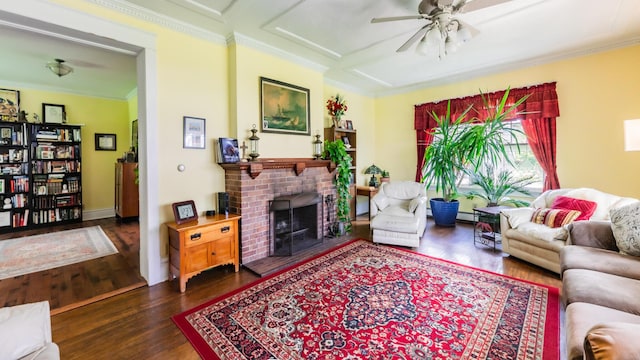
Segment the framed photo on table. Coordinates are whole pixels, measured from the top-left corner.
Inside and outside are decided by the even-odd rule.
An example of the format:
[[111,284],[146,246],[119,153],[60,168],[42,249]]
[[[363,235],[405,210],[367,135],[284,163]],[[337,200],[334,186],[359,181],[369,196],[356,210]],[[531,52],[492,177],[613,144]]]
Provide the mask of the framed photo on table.
[[176,224],[182,224],[188,222],[197,220],[198,216],[194,201],[190,199],[189,201],[179,202],[172,204],[173,211]]
[[65,105],[43,103],[42,105],[43,123],[50,123],[61,124],[66,123],[66,118]]
[[351,130],[353,130],[353,124],[352,120],[345,120],[345,125],[346,129]]

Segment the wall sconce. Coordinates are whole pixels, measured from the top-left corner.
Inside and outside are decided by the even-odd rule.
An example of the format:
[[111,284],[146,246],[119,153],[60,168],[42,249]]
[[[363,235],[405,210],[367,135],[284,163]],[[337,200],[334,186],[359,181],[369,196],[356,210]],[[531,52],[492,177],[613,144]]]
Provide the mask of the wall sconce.
[[640,119],[634,119],[630,120],[624,120],[624,137],[625,151],[640,151]]
[[381,174],[382,170],[374,164],[373,164],[367,168],[364,173],[368,175],[372,175],[368,185],[371,187],[376,187],[379,185],[378,180],[376,176],[377,174]]
[[250,161],[255,161],[259,156],[258,143],[260,139],[256,134],[258,130],[257,131],[256,126],[254,123],[253,126],[251,130],[252,134],[249,138],[249,143],[250,141],[249,147],[250,151],[249,156],[251,157]]
[[322,142],[320,138],[319,130],[316,130],[315,141],[313,141],[314,157],[315,161],[321,159],[323,150],[322,147]]

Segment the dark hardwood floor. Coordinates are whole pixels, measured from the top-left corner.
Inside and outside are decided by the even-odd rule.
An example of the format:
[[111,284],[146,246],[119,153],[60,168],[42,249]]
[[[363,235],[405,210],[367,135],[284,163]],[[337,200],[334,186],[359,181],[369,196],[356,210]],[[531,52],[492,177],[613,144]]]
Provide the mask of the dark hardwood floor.
[[140,276],[139,265],[139,227],[137,221],[121,222],[111,218],[30,230],[0,235],[0,240],[64,230],[81,227],[100,226],[118,249],[118,253],[100,258],[53,269],[23,275],[8,279],[0,280],[0,305],[8,306],[45,300],[49,301],[52,314],[56,314],[140,287],[146,286],[146,281]]
[[[135,359],[142,358],[165,359],[199,359],[198,355],[171,320],[171,316],[201,304],[225,293],[260,279],[255,273],[244,268],[235,274],[231,265],[206,271],[188,281],[186,293],[178,293],[176,281],[160,283],[151,287],[145,286],[124,292],[118,295],[85,305],[52,316],[53,339],[60,346],[62,359]],[[452,228],[435,227],[430,219],[418,252],[432,256],[526,280],[561,288],[561,282],[558,275],[488,248],[473,245],[472,225],[460,224]],[[107,233],[110,237],[114,234],[122,244],[116,244],[129,265],[137,270],[137,249],[132,239],[137,237],[126,224],[114,224]],[[369,238],[368,220],[364,217],[355,222],[353,235],[332,241],[343,242],[355,238]],[[35,277],[25,282],[24,287],[38,287],[37,282],[42,279]],[[49,284],[45,281],[38,286],[48,290]],[[124,250],[128,246],[130,252]]]

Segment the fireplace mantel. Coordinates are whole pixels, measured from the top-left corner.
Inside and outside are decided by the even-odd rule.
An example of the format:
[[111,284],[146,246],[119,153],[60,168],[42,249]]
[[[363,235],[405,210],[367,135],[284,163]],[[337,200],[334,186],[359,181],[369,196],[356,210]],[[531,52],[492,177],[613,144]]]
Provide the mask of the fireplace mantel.
[[317,160],[309,158],[263,158],[255,161],[243,162],[228,164],[219,164],[226,170],[234,170],[247,171],[251,178],[254,179],[264,170],[271,169],[293,169],[298,177],[306,168],[317,167],[326,167],[329,172],[332,172],[335,168],[335,164],[329,160]]

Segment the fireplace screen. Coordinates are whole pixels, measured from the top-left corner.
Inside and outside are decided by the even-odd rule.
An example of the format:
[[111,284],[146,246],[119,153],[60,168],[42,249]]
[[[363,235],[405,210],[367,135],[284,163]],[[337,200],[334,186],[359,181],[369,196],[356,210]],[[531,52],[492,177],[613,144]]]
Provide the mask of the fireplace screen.
[[273,200],[269,201],[270,227],[270,256],[290,256],[297,252],[322,243],[323,239],[322,230],[324,227],[322,194],[314,193],[301,193],[292,195],[278,197]]

